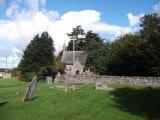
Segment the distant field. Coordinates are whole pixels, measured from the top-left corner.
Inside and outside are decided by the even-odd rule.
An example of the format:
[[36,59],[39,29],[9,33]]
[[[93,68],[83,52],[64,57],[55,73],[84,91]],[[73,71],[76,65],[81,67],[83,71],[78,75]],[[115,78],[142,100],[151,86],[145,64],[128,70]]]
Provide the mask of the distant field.
[[0,79],[0,120],[160,120],[160,89],[153,89],[148,87],[140,86],[113,85],[109,86],[116,89],[113,91],[94,91],[94,85],[90,84],[81,85],[79,89],[75,91],[71,91],[66,93],[61,89],[55,86],[55,84],[51,85],[48,85],[44,82],[39,82],[36,91],[34,95],[34,100],[31,102],[21,103],[21,99],[25,93],[26,87],[28,83],[22,81],[18,81],[14,79]]

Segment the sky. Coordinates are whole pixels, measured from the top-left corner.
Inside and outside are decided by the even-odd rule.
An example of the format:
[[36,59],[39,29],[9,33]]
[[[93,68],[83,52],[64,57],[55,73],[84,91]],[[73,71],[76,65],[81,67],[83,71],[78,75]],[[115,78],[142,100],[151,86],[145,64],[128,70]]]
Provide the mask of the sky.
[[0,0],[0,68],[6,68],[6,56],[7,58],[7,68],[12,68],[17,66],[23,54],[23,51],[36,34],[40,34],[44,31],[47,31],[54,40],[54,45],[56,50],[55,54],[57,54],[62,48],[64,41],[69,42],[70,40],[67,35],[67,33],[70,33],[75,26],[81,25],[84,30],[87,31],[91,30],[99,34],[102,38],[112,40],[117,37],[124,34],[137,32],[140,28],[140,17],[142,17],[146,14],[154,13],[156,12],[160,15],[160,0]]

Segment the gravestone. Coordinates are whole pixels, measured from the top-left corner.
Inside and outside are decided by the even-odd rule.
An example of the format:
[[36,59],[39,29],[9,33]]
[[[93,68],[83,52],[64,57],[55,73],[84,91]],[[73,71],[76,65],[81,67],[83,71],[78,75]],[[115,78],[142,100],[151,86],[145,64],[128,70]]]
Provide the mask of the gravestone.
[[46,76],[46,80],[48,84],[52,84],[52,76]]
[[61,76],[60,72],[58,72],[54,81],[54,83],[59,83],[60,78],[61,80]]
[[29,101],[31,101],[37,85],[37,76],[35,76],[29,84],[27,88],[25,96],[22,98],[22,102]]
[[68,90],[67,81],[65,78],[65,83],[64,88],[65,86],[65,92],[69,91]]
[[102,82],[96,82],[96,86],[95,90],[112,90],[112,88],[109,88],[108,85]]
[[64,88],[66,93],[67,92],[71,90],[76,91],[74,90],[79,89],[75,86],[77,85],[75,84],[69,80],[65,79]]

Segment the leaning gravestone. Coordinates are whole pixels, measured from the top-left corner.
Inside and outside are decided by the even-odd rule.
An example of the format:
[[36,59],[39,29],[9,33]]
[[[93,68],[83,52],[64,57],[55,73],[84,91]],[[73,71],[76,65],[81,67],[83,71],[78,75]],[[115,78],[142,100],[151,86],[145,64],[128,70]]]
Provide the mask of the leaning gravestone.
[[37,85],[37,76],[35,76],[29,84],[27,88],[26,93],[22,100],[22,102],[29,101],[31,101]]

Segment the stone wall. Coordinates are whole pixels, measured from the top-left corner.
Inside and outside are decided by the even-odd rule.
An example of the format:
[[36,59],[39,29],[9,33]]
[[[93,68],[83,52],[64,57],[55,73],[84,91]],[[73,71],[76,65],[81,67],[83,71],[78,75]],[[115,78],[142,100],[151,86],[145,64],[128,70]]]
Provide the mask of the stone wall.
[[76,76],[65,75],[64,78],[65,79],[69,82],[73,83],[74,84],[90,83],[94,83],[99,82],[111,84],[131,84],[140,85],[153,86],[157,87],[160,86],[160,77],[135,77],[119,76],[84,76],[80,75]]
[[12,76],[12,74],[11,73],[1,72],[0,73],[0,78],[11,78]]

